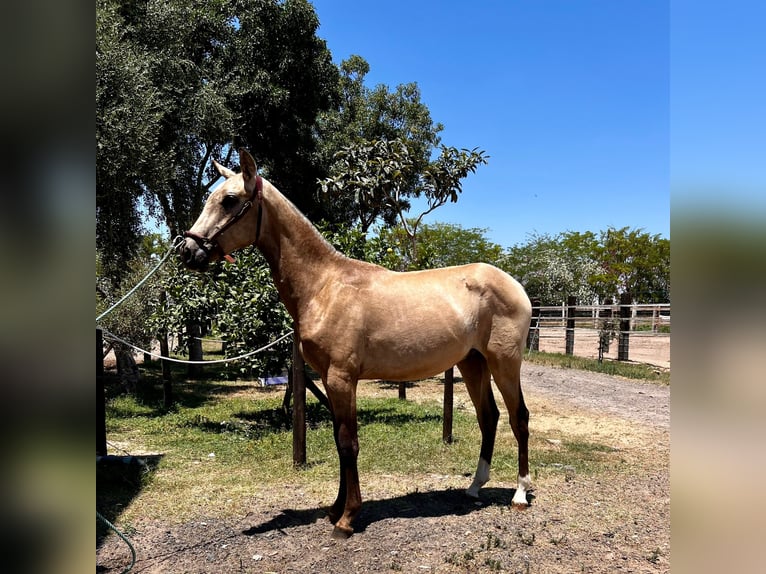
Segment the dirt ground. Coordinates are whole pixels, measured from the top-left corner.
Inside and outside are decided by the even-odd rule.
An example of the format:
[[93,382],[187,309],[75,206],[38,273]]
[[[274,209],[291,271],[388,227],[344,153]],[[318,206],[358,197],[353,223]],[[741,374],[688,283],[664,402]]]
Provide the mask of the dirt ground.
[[[669,333],[634,332],[630,334],[628,356],[631,361],[650,364],[665,368],[670,368],[670,357],[671,337]],[[591,328],[575,328],[573,355],[588,358],[598,358],[599,339],[598,331]],[[541,329],[539,344],[539,351],[558,353],[565,353],[566,347],[566,331],[563,327],[559,328],[549,328]],[[618,355],[618,340],[612,340],[604,356],[609,359],[617,360]]]
[[[334,541],[323,508],[333,501],[335,492],[319,492],[299,483],[276,489],[253,484],[253,499],[234,519],[202,516],[184,524],[168,524],[159,516],[148,516],[132,523],[130,535],[139,555],[132,572],[153,573],[180,572],[316,573],[407,572],[437,573],[510,572],[526,573],[571,572],[668,572],[670,568],[670,388],[598,374],[528,364],[523,367],[523,387],[531,414],[530,432],[539,436],[579,437],[610,446],[616,469],[582,478],[575,468],[549,469],[533,474],[536,489],[529,508],[518,512],[509,506],[516,483],[489,480],[478,502],[463,495],[471,477],[435,475],[361,477],[364,503],[352,537],[346,541]],[[127,547],[115,536],[109,536],[96,552],[99,572],[120,572],[129,562]],[[440,386],[417,384],[408,390],[408,400],[440,400]],[[455,384],[455,409],[472,408],[463,385]],[[379,393],[380,385],[360,385],[360,395]],[[497,448],[516,448],[515,442],[500,444]],[[535,469],[535,451],[530,449],[531,468]]]

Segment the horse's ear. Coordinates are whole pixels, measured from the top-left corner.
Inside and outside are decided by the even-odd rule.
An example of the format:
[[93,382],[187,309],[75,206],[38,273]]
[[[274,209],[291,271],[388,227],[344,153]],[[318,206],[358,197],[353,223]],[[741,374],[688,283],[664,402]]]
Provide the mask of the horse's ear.
[[220,164],[213,158],[212,162],[215,168],[221,176],[228,179],[236,174],[236,173]]
[[256,189],[257,169],[255,161],[248,151],[240,147],[239,152],[240,165],[246,191],[251,195],[253,195]]

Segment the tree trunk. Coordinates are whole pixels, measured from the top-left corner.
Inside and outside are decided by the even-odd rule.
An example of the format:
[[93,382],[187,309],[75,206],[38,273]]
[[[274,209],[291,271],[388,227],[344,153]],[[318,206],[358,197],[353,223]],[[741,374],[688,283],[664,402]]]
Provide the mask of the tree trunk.
[[[195,321],[189,321],[186,325],[188,339],[189,355],[189,361],[203,361],[202,343],[201,339],[202,329],[200,323]],[[189,364],[187,374],[189,378],[200,378],[202,374],[202,365],[194,364]]]
[[[169,361],[162,361],[163,398],[164,399],[163,403],[165,408],[170,408],[173,402],[172,387],[171,366]],[[159,338],[160,344],[160,354],[164,357],[169,357],[169,349],[168,338],[166,334],[162,334]]]
[[138,367],[133,356],[132,350],[124,348],[120,345],[115,345],[115,349],[114,347],[118,375],[121,383],[129,393],[134,394],[138,391],[138,387],[140,375]]

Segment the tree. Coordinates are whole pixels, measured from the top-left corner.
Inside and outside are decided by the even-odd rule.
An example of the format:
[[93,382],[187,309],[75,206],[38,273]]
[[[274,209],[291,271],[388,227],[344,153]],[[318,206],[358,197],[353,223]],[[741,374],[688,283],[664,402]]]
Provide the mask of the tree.
[[[317,126],[319,162],[327,169],[324,177],[338,177],[356,168],[373,172],[387,170],[386,178],[399,167],[407,168],[396,174],[396,186],[403,191],[402,196],[403,201],[414,193],[419,184],[418,177],[428,166],[433,149],[440,144],[439,134],[444,126],[433,122],[428,108],[421,100],[421,93],[416,83],[399,84],[394,90],[383,84],[369,89],[365,84],[365,78],[370,69],[368,63],[360,56],[354,55],[341,63],[338,87],[340,97],[337,107],[320,115]],[[399,215],[395,206],[368,195],[351,204],[343,189],[333,188],[330,193],[323,187],[322,201],[327,219],[336,222],[357,222],[367,231],[378,217],[389,225],[394,225]]]
[[530,236],[526,243],[511,247],[501,261],[501,267],[518,278],[531,296],[540,298],[544,304],[560,304],[571,294],[581,301],[604,300],[610,298],[616,301],[621,293],[630,293],[637,302],[669,302],[670,274],[670,241],[657,235],[652,236],[640,229],[625,228],[610,228],[597,234],[589,231],[583,233],[569,231],[553,236],[546,234]]
[[530,297],[539,298],[542,305],[558,305],[565,301],[568,296],[575,296],[579,301],[590,302],[595,298],[596,292],[591,280],[600,268],[590,253],[589,243],[591,235],[579,235],[568,232],[554,237],[547,234],[532,234],[525,244],[511,247],[501,261],[500,266],[519,280],[524,286]]
[[143,195],[142,174],[150,169],[156,135],[162,119],[162,105],[160,95],[153,83],[151,71],[151,58],[147,50],[126,40],[126,32],[117,1],[98,0],[96,15],[96,134],[97,152],[96,175],[96,244],[102,254],[100,265],[105,276],[118,283],[120,276],[125,274],[130,260],[135,256],[140,241],[141,223],[138,208],[139,199]]
[[605,296],[616,296],[622,293],[629,293],[635,301],[650,303],[670,302],[670,241],[658,235],[652,235],[640,229],[632,229],[625,227],[618,229],[611,227],[600,233],[597,255],[601,268],[595,279],[599,286],[600,292]]
[[319,161],[319,116],[337,108],[339,97],[339,72],[324,41],[315,35],[320,23],[313,7],[307,0],[270,1],[235,0],[240,25],[234,43],[235,50],[228,62],[231,69],[227,77],[237,91],[233,108],[241,111],[236,123],[239,127],[233,138],[236,146],[244,146],[251,150],[271,181],[310,218],[318,218],[322,213],[317,202],[317,180],[326,175],[326,165]]
[[468,264],[469,263],[482,262],[496,265],[500,259],[503,251],[501,246],[488,240],[486,236],[487,228],[464,228],[457,224],[443,223],[438,222],[431,224],[424,224],[419,233],[419,268],[434,268]]
[[[161,335],[175,333],[179,335],[177,351],[187,350],[194,336],[199,336],[187,328],[191,324],[204,324],[225,341],[225,357],[232,357],[241,355],[272,342],[290,329],[290,318],[280,301],[266,262],[253,246],[239,251],[235,263],[217,262],[204,274],[188,271],[179,263],[167,265],[161,284],[168,296],[167,304],[156,308],[149,322],[149,331]],[[243,359],[230,366],[229,371],[233,376],[256,374],[262,376],[279,372],[287,365],[290,355],[290,339],[269,351]]]
[[414,190],[414,197],[425,196],[428,208],[417,216],[409,224],[404,214],[400,198],[401,190],[397,190],[394,199],[402,225],[410,240],[410,248],[414,258],[418,256],[417,238],[418,227],[424,217],[449,201],[456,203],[462,190],[462,181],[469,173],[474,173],[478,166],[487,163],[489,157],[484,151],[477,148],[470,150],[451,147],[441,146],[441,153],[435,161],[431,162],[421,175],[421,187]]
[[[319,183],[324,194],[343,199],[354,211],[356,219],[365,233],[380,217],[385,225],[392,226],[397,218],[409,241],[409,261],[417,260],[417,231],[423,217],[449,201],[456,202],[462,190],[462,180],[470,173],[474,173],[479,164],[486,164],[488,156],[482,151],[475,148],[471,150],[442,146],[440,156],[420,170],[407,145],[402,139],[384,140],[369,142],[364,140],[346,147],[336,154],[336,161],[329,177]],[[424,196],[427,208],[415,217],[408,219],[405,214],[410,208],[410,199]]]
[[318,113],[331,108],[336,99],[337,71],[324,42],[315,36],[319,24],[312,6],[304,0],[179,0],[175,2],[98,0],[96,33],[97,201],[97,244],[109,273],[119,277],[121,266],[135,251],[141,226],[139,200],[155,216],[165,221],[173,236],[188,228],[201,210],[207,192],[218,177],[210,165],[209,158],[225,156],[231,143],[250,146],[272,178],[289,190],[303,190],[303,196],[292,198],[303,208],[315,200],[316,174],[306,167],[315,152],[314,127]]
[[330,177],[320,181],[320,188],[335,206],[343,206],[344,220],[358,225],[362,232],[366,233],[379,218],[388,226],[395,225],[401,211],[408,209],[410,205],[406,198],[402,196],[401,189],[408,186],[416,167],[405,142],[400,139],[391,140],[361,140],[340,150],[336,154]]
[[[146,329],[146,319],[160,306],[161,290],[159,281],[152,278],[100,320],[99,325],[109,332],[144,349],[149,349],[154,339],[154,333]],[[145,277],[156,264],[159,258],[158,245],[156,236],[146,236],[142,241],[135,257],[126,264],[127,269],[122,285],[116,284],[103,270],[103,259],[98,253],[96,257],[96,313],[100,314],[109,308]],[[138,389],[139,373],[133,357],[134,353],[133,349],[119,342],[110,342],[115,354],[118,373],[123,384],[128,391],[133,392]]]
[[380,227],[375,238],[369,242],[370,247],[368,256],[377,257],[379,262],[390,269],[426,269],[453,266],[479,262],[497,264],[503,254],[502,247],[486,239],[486,229],[476,228],[466,229],[457,224],[436,222],[432,224],[423,224],[419,232],[417,257],[411,261],[409,237],[401,226],[390,228]]

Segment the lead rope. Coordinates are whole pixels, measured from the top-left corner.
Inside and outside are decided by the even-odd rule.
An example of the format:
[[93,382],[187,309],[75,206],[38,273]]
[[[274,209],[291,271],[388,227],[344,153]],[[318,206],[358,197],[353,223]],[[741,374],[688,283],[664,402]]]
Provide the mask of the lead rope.
[[121,574],[127,574],[133,567],[136,561],[136,553],[135,549],[131,543],[123,533],[118,529],[107,519],[97,511],[97,518],[101,520],[104,524],[117,534],[127,545],[131,552],[131,562],[128,567],[123,570]]
[[124,295],[115,303],[105,311],[96,317],[96,322],[98,322],[126,300],[130,296],[142,285],[162,266],[172,253],[176,252],[177,249],[185,239],[179,235],[174,239],[172,244],[168,251],[154,268],[140,281],[129,291]]

